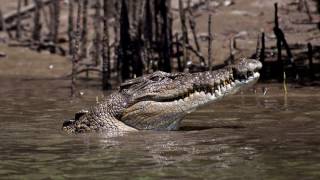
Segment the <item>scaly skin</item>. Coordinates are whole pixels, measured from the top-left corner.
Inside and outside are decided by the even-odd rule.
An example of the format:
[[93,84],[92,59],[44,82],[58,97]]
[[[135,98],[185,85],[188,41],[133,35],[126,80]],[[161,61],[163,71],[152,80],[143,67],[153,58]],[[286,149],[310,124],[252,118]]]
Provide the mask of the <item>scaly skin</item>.
[[88,110],[83,110],[77,113],[74,120],[65,121],[63,125],[63,130],[70,132],[77,133],[95,131],[114,132],[118,132],[142,130],[177,130],[182,119],[189,113],[193,111],[200,106],[216,101],[226,95],[236,93],[240,88],[254,84],[259,79],[259,73],[257,72],[262,66],[259,61],[251,59],[242,59],[235,64],[227,66],[219,70],[194,73],[167,73],[158,71],[148,75],[127,81],[120,86],[120,90],[112,94],[104,101],[92,107]]

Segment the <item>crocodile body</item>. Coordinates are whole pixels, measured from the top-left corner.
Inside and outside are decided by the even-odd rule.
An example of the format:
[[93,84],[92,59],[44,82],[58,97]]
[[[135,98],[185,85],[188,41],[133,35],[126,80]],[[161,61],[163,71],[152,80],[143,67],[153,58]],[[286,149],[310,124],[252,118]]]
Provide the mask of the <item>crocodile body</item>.
[[118,132],[142,130],[177,130],[182,119],[189,113],[201,106],[215,101],[227,95],[237,92],[240,88],[254,84],[259,79],[259,73],[257,72],[262,66],[259,61],[251,59],[242,59],[235,64],[226,66],[223,68],[213,71],[209,71],[194,73],[168,73],[160,71],[127,81],[123,83],[118,91],[113,93],[100,103],[93,106],[87,110],[83,110],[75,114],[75,118],[64,122],[63,126],[63,130],[74,133],[91,132]]

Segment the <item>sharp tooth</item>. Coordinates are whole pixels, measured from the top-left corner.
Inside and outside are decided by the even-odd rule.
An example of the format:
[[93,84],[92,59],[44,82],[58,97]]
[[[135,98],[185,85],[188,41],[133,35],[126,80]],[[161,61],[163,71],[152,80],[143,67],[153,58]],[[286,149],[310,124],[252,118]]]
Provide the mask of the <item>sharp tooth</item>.
[[199,92],[197,91],[193,94],[197,96],[198,94],[199,96]]
[[225,92],[226,90],[225,86],[222,86],[221,89],[222,92]]
[[255,77],[259,77],[261,75],[257,72],[256,72],[252,75]]
[[225,86],[221,85],[221,91],[219,92],[223,93],[226,89]]
[[219,90],[215,90],[215,96],[217,97],[221,95],[220,91]]
[[210,100],[214,100],[216,98],[214,94],[209,97]]

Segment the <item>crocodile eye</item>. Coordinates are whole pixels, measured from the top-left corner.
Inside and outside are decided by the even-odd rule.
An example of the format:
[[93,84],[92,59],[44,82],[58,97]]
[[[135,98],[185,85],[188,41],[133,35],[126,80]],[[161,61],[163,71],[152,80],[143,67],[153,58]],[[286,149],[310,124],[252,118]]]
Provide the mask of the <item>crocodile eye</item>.
[[158,76],[154,76],[150,78],[150,80],[155,81],[159,81],[163,79],[163,77]]

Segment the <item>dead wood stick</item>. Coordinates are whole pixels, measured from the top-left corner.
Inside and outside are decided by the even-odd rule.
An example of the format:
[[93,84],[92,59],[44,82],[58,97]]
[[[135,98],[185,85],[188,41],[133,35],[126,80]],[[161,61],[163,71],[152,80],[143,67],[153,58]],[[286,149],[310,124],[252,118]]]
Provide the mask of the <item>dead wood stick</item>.
[[305,6],[306,12],[307,13],[309,22],[312,22],[313,19],[310,12],[308,2],[305,0],[303,0],[304,6]]
[[211,72],[212,68],[212,42],[213,38],[212,35],[211,22],[212,16],[213,15],[209,14],[208,21],[208,67]]
[[[21,17],[22,16],[23,16],[27,14],[36,10],[36,4],[33,3],[29,5],[21,8],[20,13],[15,10],[14,11],[10,11],[10,12],[3,15],[3,18],[4,22],[9,23],[13,22],[17,17],[18,19],[19,13]],[[44,6],[49,4],[53,2],[52,0],[42,0],[42,5]]]
[[189,44],[188,39],[188,34],[187,30],[186,21],[185,9],[184,9],[182,0],[179,0],[179,11],[182,31],[183,43],[183,67],[184,71],[188,71],[188,66],[187,68],[188,61],[188,57],[186,49],[186,45]]
[[18,0],[17,9],[17,14],[16,27],[17,25],[16,32],[16,39],[19,40],[20,40],[21,36],[21,4],[22,4],[21,0]]

